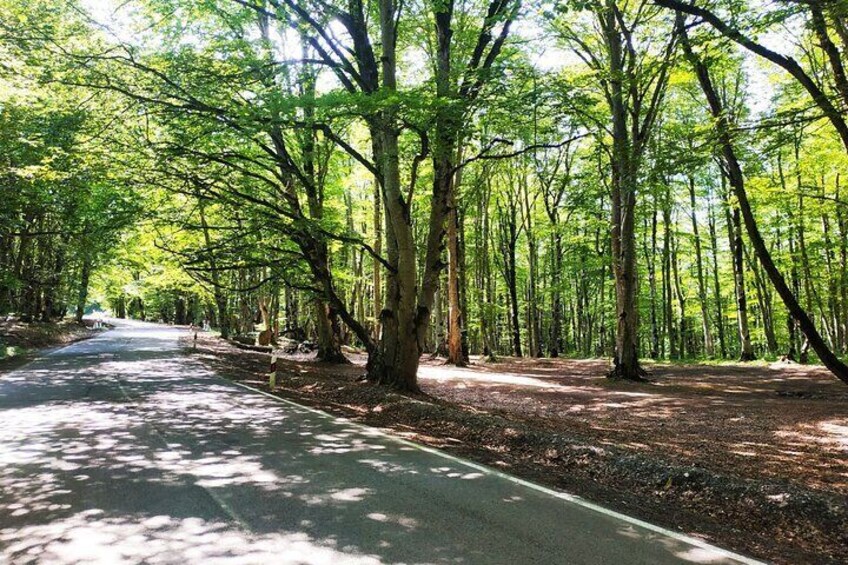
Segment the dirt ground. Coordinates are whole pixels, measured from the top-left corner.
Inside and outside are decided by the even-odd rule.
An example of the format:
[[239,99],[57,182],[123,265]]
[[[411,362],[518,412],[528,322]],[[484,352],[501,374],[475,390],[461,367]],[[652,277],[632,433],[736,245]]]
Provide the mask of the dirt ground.
[[[365,358],[353,354],[351,366],[326,365],[301,355],[280,360],[276,393],[481,462],[747,554],[781,563],[848,563],[848,388],[821,368],[782,364],[650,365],[650,383],[617,383],[603,378],[609,364],[601,360],[504,359],[489,364],[475,358],[470,368],[447,367],[439,360],[425,359],[419,374],[423,395],[403,396],[358,381]],[[268,354],[240,350],[212,336],[202,335],[194,354],[229,377],[268,389],[263,376],[269,363]]]
[[480,409],[502,411],[549,420],[573,434],[594,438],[598,443],[663,457],[677,462],[741,476],[787,480],[814,489],[828,490],[848,496],[848,388],[821,368],[796,365],[655,365],[650,367],[652,384],[614,383],[603,377],[608,363],[598,360],[508,360],[501,363],[475,366],[466,370],[428,364],[422,372],[422,390],[436,397]]
[[57,322],[23,322],[15,318],[0,317],[0,371],[8,370],[26,361],[36,350],[64,345],[90,337],[98,332],[91,328],[93,322],[85,321],[86,325],[80,325],[70,320],[65,320]]

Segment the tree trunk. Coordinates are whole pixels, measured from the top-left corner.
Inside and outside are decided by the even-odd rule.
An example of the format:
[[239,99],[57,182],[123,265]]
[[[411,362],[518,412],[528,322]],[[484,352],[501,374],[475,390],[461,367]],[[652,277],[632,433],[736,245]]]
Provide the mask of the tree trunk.
[[[652,212],[650,222],[650,228],[646,225],[645,236],[644,234],[645,259],[648,270],[650,301],[651,333],[651,349],[650,354],[651,358],[656,359],[659,357],[659,344],[660,340],[659,329],[659,323],[657,311],[657,304],[658,298],[657,293],[656,260],[657,226],[657,218],[656,201],[654,201],[654,209]],[[650,232],[650,239],[647,237]]]
[[702,248],[698,224],[696,217],[696,206],[695,183],[694,177],[690,173],[688,181],[691,210],[690,216],[692,225],[696,260],[696,271],[697,275],[699,303],[702,317],[702,327],[704,350],[707,357],[714,357],[714,345],[709,315],[709,311],[706,282],[704,272]]
[[[839,205],[837,208],[837,222],[839,238],[839,284],[841,303],[842,309],[840,315],[842,325],[843,345],[843,350],[848,349],[848,213],[846,213],[845,206]],[[838,201],[840,197],[840,175],[836,174],[836,184],[835,197]]]
[[529,193],[529,183],[523,165],[520,178],[522,201],[522,213],[524,221],[524,227],[528,248],[527,310],[528,320],[529,353],[531,357],[542,357],[541,336],[541,331],[537,300],[538,266],[538,246],[534,231],[532,212],[532,206]]
[[227,304],[227,299],[220,281],[220,276],[217,263],[214,252],[212,252],[212,245],[211,236],[205,211],[204,199],[198,192],[198,207],[203,235],[208,257],[208,263],[210,270],[210,276],[212,283],[214,300],[217,310],[217,315],[219,331],[222,338],[227,339],[230,335],[230,322]]
[[683,291],[683,286],[679,270],[678,249],[679,243],[677,237],[671,237],[671,264],[675,295],[676,295],[678,303],[678,324],[677,328],[678,350],[680,358],[686,358],[686,354],[687,348],[686,343],[687,335],[686,312],[685,305],[686,301],[686,297]]
[[737,307],[737,325],[740,343],[739,361],[751,361],[756,358],[750,338],[747,299],[744,275],[744,252],[740,211],[738,207],[734,207],[732,213],[728,209],[727,216],[727,227],[730,241]]
[[448,226],[447,230],[448,252],[449,261],[448,266],[447,286],[449,310],[448,321],[448,363],[461,367],[467,365],[468,360],[463,347],[463,341],[462,314],[460,300],[459,281],[459,253],[458,230],[458,215],[455,201],[451,201],[447,220]]
[[[375,256],[373,260],[373,275],[372,279],[373,291],[373,337],[375,341],[380,339],[381,329],[380,322],[383,303],[382,280],[382,265]],[[381,256],[383,248],[383,225],[382,212],[381,191],[379,183],[375,180],[374,185],[374,206],[373,211],[374,233],[374,241],[373,245],[376,256]]]
[[[418,392],[417,375],[424,331],[428,327],[439,268],[433,268],[439,257],[431,256],[440,248],[446,212],[446,201],[435,202],[431,209],[430,236],[428,243],[428,255],[425,266],[422,295],[425,299],[419,306],[417,292],[418,284],[416,250],[409,208],[401,188],[397,115],[397,104],[388,104],[370,123],[375,160],[380,166],[384,207],[386,218],[389,262],[394,269],[388,273],[386,304],[381,313],[382,335],[377,349],[370,354],[367,368],[369,380],[400,390]],[[382,47],[382,86],[388,95],[396,91],[396,6],[394,0],[379,0],[379,13]]]
[[341,364],[349,364],[350,362],[343,353],[341,347],[341,329],[339,323],[338,317],[334,309],[330,307],[320,298],[313,299],[313,306],[318,340],[317,359],[323,362]]
[[554,224],[552,227],[553,232],[552,237],[553,249],[552,262],[553,266],[552,297],[553,302],[551,316],[550,346],[549,353],[552,358],[557,358],[563,350],[562,335],[563,331],[562,326],[563,312],[561,287],[562,267],[562,237],[560,233],[558,224]]
[[727,348],[725,330],[725,324],[723,303],[720,282],[718,262],[718,242],[716,226],[716,220],[713,205],[713,199],[711,196],[708,208],[708,222],[711,250],[714,294],[716,302],[717,326],[721,358],[727,358]]
[[91,270],[91,260],[87,257],[85,257],[81,268],[80,281],[77,299],[75,317],[76,322],[81,324],[83,320],[88,294],[89,285]]
[[608,5],[601,18],[610,59],[610,94],[609,101],[612,119],[612,131],[613,143],[611,156],[612,174],[611,186],[612,198],[611,218],[612,268],[615,281],[616,315],[616,332],[613,368],[608,377],[630,380],[642,380],[643,372],[638,362],[637,333],[635,242],[636,163],[627,123],[628,113],[624,98],[622,40],[613,6]]
[[663,234],[662,261],[663,280],[662,291],[663,295],[664,315],[663,315],[665,334],[668,338],[669,350],[669,358],[673,360],[678,358],[677,337],[673,314],[673,295],[672,288],[673,282],[671,264],[671,239],[672,235],[670,202],[671,203],[670,185],[666,183],[667,192],[662,211],[664,233]]

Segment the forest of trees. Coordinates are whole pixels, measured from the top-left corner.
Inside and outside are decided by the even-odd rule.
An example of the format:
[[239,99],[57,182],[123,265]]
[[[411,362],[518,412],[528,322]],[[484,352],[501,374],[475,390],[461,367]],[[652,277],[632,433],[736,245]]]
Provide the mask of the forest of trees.
[[646,375],[641,360],[780,359],[823,363],[848,384],[848,207],[848,3],[844,0],[569,0],[558,2],[519,0],[134,0],[128,2],[0,0],[0,176],[0,311],[35,321],[82,315],[95,302],[115,315],[180,324],[208,322],[225,337],[254,335],[257,330],[316,343],[322,361],[345,363],[345,345],[367,352],[369,381],[415,391],[421,354],[439,354],[461,366],[472,356],[611,357],[610,377],[637,380]]

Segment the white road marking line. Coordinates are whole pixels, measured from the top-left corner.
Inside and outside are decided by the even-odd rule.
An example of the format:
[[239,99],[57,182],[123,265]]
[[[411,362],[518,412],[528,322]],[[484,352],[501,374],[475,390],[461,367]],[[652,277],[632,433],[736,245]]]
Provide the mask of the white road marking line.
[[697,538],[690,536],[617,512],[568,493],[556,490],[507,474],[490,467],[457,457],[433,448],[409,441],[382,430],[353,421],[345,417],[335,416],[327,412],[291,401],[245,384],[227,379],[232,384],[268,397],[279,402],[305,410],[330,420],[344,423],[379,435],[390,440],[442,458],[489,475],[495,476],[513,483],[577,505],[641,528],[657,533],[702,549],[710,551],[719,556],[735,560],[746,565],[766,565],[764,562],[715,546]]

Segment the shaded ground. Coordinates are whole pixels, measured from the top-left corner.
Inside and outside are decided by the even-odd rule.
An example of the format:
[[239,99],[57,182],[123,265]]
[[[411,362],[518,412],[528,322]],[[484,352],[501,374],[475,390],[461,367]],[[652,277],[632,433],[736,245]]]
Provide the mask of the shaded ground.
[[92,329],[93,322],[87,320],[83,326],[71,321],[65,320],[58,322],[23,322],[15,318],[0,317],[0,371],[9,370],[25,362],[32,354],[36,350],[64,345],[96,335],[97,331]]
[[[506,359],[497,364],[477,364],[467,369],[446,368],[437,361],[425,361],[421,371],[422,396],[406,397],[356,382],[362,366],[329,366],[300,357],[280,361],[277,393],[369,424],[389,428],[402,435],[568,491],[662,525],[701,536],[733,549],[784,563],[844,563],[848,549],[848,389],[819,368],[790,365],[656,365],[651,367],[653,383],[640,384],[612,382],[602,377],[608,367],[604,361]],[[202,334],[196,355],[231,377],[262,387],[269,355],[241,350]]]

